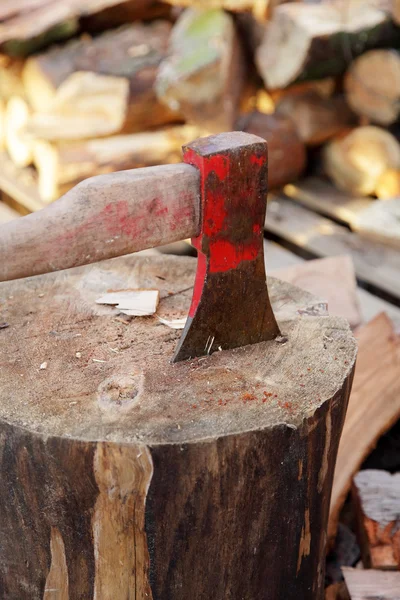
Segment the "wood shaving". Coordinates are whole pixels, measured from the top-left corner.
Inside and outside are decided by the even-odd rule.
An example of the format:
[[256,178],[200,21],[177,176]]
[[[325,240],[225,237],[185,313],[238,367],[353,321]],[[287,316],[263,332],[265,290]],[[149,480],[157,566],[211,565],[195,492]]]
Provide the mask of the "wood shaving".
[[107,293],[95,301],[98,304],[114,305],[122,313],[129,316],[144,316],[153,315],[156,311],[159,301],[159,290],[152,289],[148,290],[141,289],[143,290],[124,290]]

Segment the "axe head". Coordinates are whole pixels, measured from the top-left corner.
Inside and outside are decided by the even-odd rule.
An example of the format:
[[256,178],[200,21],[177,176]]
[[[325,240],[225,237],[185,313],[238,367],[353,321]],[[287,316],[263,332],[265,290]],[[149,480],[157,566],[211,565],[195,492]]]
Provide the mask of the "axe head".
[[197,270],[192,301],[187,321],[173,358],[174,362],[209,354],[217,350],[229,349],[272,339],[280,333],[270,304],[266,282],[263,248],[263,234],[267,196],[267,142],[256,136],[240,132],[234,132],[199,139],[184,147],[184,161],[196,167],[200,173],[201,223],[200,234],[191,240],[198,252]]

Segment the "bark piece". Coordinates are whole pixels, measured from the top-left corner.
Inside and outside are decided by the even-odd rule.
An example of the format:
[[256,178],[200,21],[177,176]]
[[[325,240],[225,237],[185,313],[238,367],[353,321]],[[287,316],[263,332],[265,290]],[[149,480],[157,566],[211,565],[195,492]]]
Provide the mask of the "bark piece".
[[372,569],[366,570],[346,567],[342,569],[349,592],[351,600],[370,600],[374,599],[385,600],[398,600],[400,587],[400,573],[396,572],[381,571]]
[[208,10],[186,9],[176,23],[171,34],[169,56],[160,66],[156,84],[158,98],[172,110],[182,113],[187,120],[214,132],[231,130],[237,116],[241,93],[245,77],[245,67],[241,44],[232,15],[221,10]]
[[400,112],[400,54],[394,50],[379,49],[370,51],[359,57],[351,64],[345,78],[345,86],[346,98],[350,106],[357,114],[367,118],[378,124],[387,125],[394,123],[398,119]]
[[400,144],[392,134],[382,128],[370,126],[357,128],[347,135],[328,144],[324,150],[323,161],[325,171],[339,188],[351,194],[368,195],[374,194],[377,188],[380,177],[389,169],[400,169]]
[[352,491],[357,510],[357,516],[359,535],[359,540],[362,553],[363,564],[365,568],[384,569],[399,569],[400,563],[400,474],[392,474],[378,470],[362,470],[354,477]]
[[348,8],[339,2],[315,4],[289,3],[276,7],[272,19],[266,26],[263,40],[256,52],[257,66],[267,88],[273,89],[286,87],[294,81],[339,75],[345,71],[351,58],[355,57],[369,49],[382,45],[390,46],[394,38],[395,32],[389,16],[383,11],[370,5],[356,3]]
[[300,140],[295,127],[291,120],[286,117],[275,115],[269,115],[255,111],[241,117],[236,123],[236,129],[262,137],[268,142],[269,188],[273,189],[292,182],[296,181],[303,171],[306,163],[306,153],[304,143]]
[[[69,100],[71,113],[73,109],[71,104],[77,97],[88,106],[93,102],[91,86],[76,83],[77,72],[86,72],[86,80],[90,76],[96,81],[102,81],[104,93],[110,92],[115,86],[115,78],[122,78],[129,83],[129,95],[123,107],[118,109],[118,119],[114,132],[122,129],[131,132],[166,123],[177,118],[176,113],[172,112],[157,100],[154,88],[155,80],[159,64],[166,55],[171,26],[168,22],[159,20],[148,24],[136,23],[109,31],[93,39],[85,37],[28,59],[22,73],[22,77],[28,100],[35,112],[60,114],[60,110],[65,112]],[[97,110],[101,109],[106,113],[110,113],[109,102],[106,94],[101,98],[96,99]],[[69,135],[77,138],[88,137],[85,132],[78,129]],[[118,122],[123,121],[122,127],[117,128]],[[109,80],[103,76],[110,76]]]
[[[290,285],[269,278],[270,298],[289,342],[267,342],[212,355],[201,360],[169,364],[179,334],[161,325],[156,318],[135,319],[127,326],[105,314],[93,300],[110,287],[159,287],[161,299],[158,312],[164,319],[188,310],[195,271],[195,259],[164,257],[130,257],[63,273],[0,285],[2,302],[10,326],[2,331],[0,394],[1,465],[0,474],[0,582],[8,600],[42,599],[46,583],[58,576],[58,587],[74,598],[128,597],[133,588],[138,598],[186,600],[190,597],[221,599],[236,597],[269,600],[321,600],[324,596],[325,529],[334,461],[349,392],[356,350],[348,325],[340,318],[327,316],[323,306],[311,316],[298,315],[314,306],[314,297]],[[282,570],[282,555],[285,559],[285,578],[272,576]],[[42,361],[49,362],[46,370],[38,371]],[[19,501],[10,503],[10,488]]]
[[49,202],[60,196],[61,192],[87,177],[122,170],[154,165],[181,162],[181,146],[198,136],[198,131],[189,126],[177,126],[163,130],[125,135],[67,143],[52,143],[40,141],[33,143],[33,159],[39,175],[38,182],[40,196],[44,201]]
[[357,368],[342,435],[336,464],[332,496],[328,534],[332,539],[335,535],[339,513],[350,487],[352,478],[381,435],[387,431],[400,417],[400,386],[398,374],[400,366],[400,344],[389,318],[383,313],[357,330],[358,351]]
[[349,108],[344,98],[338,95],[327,99],[316,92],[312,91],[303,94],[285,95],[277,104],[276,109],[277,113],[291,118],[294,122],[298,133],[301,139],[308,145],[313,146],[322,144],[331,138],[345,131],[356,124],[356,120],[355,116]]

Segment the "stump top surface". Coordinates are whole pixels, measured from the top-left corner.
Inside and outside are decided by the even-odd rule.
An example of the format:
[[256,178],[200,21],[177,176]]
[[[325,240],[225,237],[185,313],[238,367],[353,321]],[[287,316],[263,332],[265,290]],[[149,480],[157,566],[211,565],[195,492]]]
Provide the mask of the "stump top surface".
[[356,345],[346,320],[328,316],[325,305],[306,292],[273,278],[268,279],[270,298],[285,341],[272,341],[214,354],[209,357],[173,364],[169,363],[181,332],[169,329],[155,317],[137,317],[126,323],[118,316],[118,309],[95,304],[96,299],[109,290],[133,288],[159,288],[161,300],[157,313],[162,318],[186,317],[190,303],[196,263],[195,259],[169,256],[144,256],[134,255],[64,272],[0,284],[0,320],[9,326],[0,329],[0,419],[46,436],[60,436],[92,441],[141,442],[148,444],[182,443],[270,427],[281,424],[297,427],[321,405],[336,394],[351,371],[356,355]]

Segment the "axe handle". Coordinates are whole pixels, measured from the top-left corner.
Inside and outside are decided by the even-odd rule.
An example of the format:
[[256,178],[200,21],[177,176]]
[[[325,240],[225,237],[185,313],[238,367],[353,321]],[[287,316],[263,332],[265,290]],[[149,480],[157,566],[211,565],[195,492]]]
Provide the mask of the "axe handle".
[[77,185],[61,198],[41,211],[11,222],[0,227],[0,282],[83,265],[196,236],[199,232],[200,201],[199,197],[200,175],[196,168],[186,163],[123,171],[91,178]]

